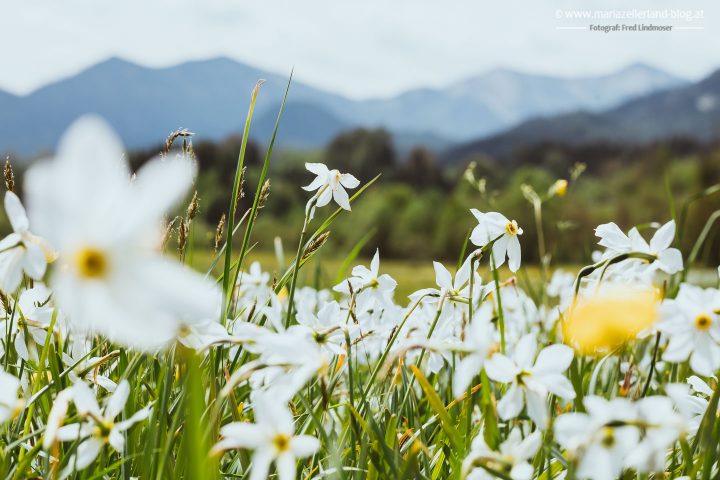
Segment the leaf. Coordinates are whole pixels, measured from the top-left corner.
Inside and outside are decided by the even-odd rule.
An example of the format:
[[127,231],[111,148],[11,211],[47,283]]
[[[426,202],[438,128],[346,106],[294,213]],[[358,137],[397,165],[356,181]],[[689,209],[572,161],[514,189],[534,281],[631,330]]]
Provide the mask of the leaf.
[[484,370],[481,373],[481,410],[483,417],[483,437],[487,445],[496,450],[499,446],[499,438],[500,434],[498,426],[498,420],[492,396],[490,382]]
[[430,384],[426,378],[422,373],[415,365],[411,365],[410,368],[418,381],[431,407],[440,420],[442,427],[451,443],[452,449],[459,449],[462,444],[461,437],[454,424],[442,401],[435,390]]

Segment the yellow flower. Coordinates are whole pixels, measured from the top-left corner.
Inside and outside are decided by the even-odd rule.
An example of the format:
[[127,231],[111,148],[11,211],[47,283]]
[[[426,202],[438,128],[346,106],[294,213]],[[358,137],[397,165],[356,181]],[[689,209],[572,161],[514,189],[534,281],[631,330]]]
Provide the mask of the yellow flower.
[[645,287],[629,286],[625,285],[602,288],[594,294],[579,297],[574,307],[569,308],[563,329],[565,340],[581,353],[589,355],[606,352],[635,338],[639,333],[653,324],[657,316],[657,297],[654,291]]
[[563,197],[566,195],[568,187],[568,181],[564,179],[558,179],[550,188],[549,192],[551,196],[558,195],[556,196]]

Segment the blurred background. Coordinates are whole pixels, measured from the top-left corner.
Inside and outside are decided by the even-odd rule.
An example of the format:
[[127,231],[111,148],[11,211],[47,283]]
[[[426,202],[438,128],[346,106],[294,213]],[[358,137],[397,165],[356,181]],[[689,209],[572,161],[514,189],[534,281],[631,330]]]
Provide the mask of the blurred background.
[[[623,228],[671,218],[671,212],[697,192],[720,182],[720,5],[708,0],[562,1],[558,0],[487,2],[466,1],[326,2],[125,1],[62,2],[9,0],[0,5],[0,154],[11,162],[18,177],[33,160],[51,155],[64,129],[82,113],[99,113],[119,131],[135,167],[162,151],[168,134],[183,127],[194,133],[192,143],[199,166],[200,219],[193,224],[193,242],[211,252],[215,228],[228,203],[251,90],[258,79],[264,79],[251,127],[245,186],[249,204],[291,70],[295,70],[270,166],[271,194],[258,222],[256,255],[272,251],[274,236],[284,239],[287,251],[294,248],[308,194],[299,188],[312,180],[303,163],[320,162],[368,181],[380,172],[382,176],[334,226],[324,256],[338,259],[361,241],[366,256],[379,247],[383,257],[399,260],[394,268],[412,271],[417,261],[430,268],[429,259],[456,260],[474,220],[467,209],[498,210],[523,225],[524,262],[538,261],[532,208],[521,189],[526,184],[543,196],[559,178],[570,181],[567,195],[550,197],[543,206],[548,249],[557,263],[574,264],[588,261],[594,245],[593,227],[612,220]],[[710,197],[691,204],[684,239],[694,239],[710,213],[720,207],[720,198]],[[593,25],[671,25],[671,31],[595,31]],[[720,263],[716,228],[701,257],[708,266]]]

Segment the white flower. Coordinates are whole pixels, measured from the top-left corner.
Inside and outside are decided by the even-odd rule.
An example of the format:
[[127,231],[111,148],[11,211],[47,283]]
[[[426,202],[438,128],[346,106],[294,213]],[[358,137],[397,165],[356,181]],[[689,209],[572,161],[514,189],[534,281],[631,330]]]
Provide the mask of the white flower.
[[637,228],[632,228],[626,236],[614,222],[600,225],[595,229],[596,236],[600,237],[598,244],[607,248],[614,254],[619,254],[633,252],[643,253],[655,256],[656,260],[650,264],[652,268],[662,270],[669,274],[677,273],[683,269],[683,262],[681,253],[678,249],[670,247],[674,239],[676,227],[673,219],[657,229],[649,244],[640,234]]
[[351,209],[348,195],[345,188],[351,189],[356,188],[359,184],[359,180],[350,174],[341,174],[337,169],[329,170],[323,163],[306,163],[305,165],[308,170],[317,176],[310,184],[302,188],[307,191],[313,191],[318,190],[315,206],[322,207],[326,205],[333,199],[342,209],[350,211]]
[[67,414],[68,409],[72,399],[73,388],[69,387],[61,391],[57,396],[54,401],[47,420],[43,437],[43,448],[46,450],[50,450],[57,439],[57,433],[63,424]]
[[[105,408],[101,410],[91,389],[82,381],[75,384],[72,388],[72,399],[80,415],[87,420],[82,423],[68,424],[57,429],[55,436],[59,441],[71,441],[82,440],[77,449],[76,457],[68,461],[68,466],[81,470],[90,465],[95,459],[105,444],[109,444],[117,451],[122,453],[125,443],[123,432],[136,423],[148,417],[151,410],[147,407],[138,411],[127,420],[116,422],[115,418],[123,411],[130,392],[130,387],[127,381],[123,380],[107,401]],[[53,444],[51,439],[45,443]],[[60,414],[65,405],[61,405]]]
[[705,289],[684,283],[680,288],[676,298],[664,301],[661,307],[661,318],[657,325],[658,329],[669,336],[669,343],[663,355],[665,361],[676,363],[690,359],[690,366],[695,373],[705,376],[711,376],[720,366],[720,317],[716,313],[720,307],[720,293],[715,289]]
[[[499,447],[499,451],[492,450],[485,442],[481,432],[472,442],[470,453],[463,463],[463,470],[466,471],[475,464],[483,464],[496,471],[507,474],[514,480],[530,480],[535,470],[528,461],[536,454],[540,447],[542,438],[540,432],[536,430],[523,439],[519,429],[515,428],[510,433],[507,438]],[[468,480],[489,480],[497,477],[481,468],[474,468],[467,477]]]
[[0,424],[1,424],[15,417],[23,407],[24,403],[18,396],[18,392],[20,388],[20,381],[15,377],[7,373],[0,368]]
[[487,375],[497,382],[512,384],[498,404],[498,412],[501,418],[505,420],[518,416],[526,403],[528,416],[542,429],[546,428],[549,416],[547,402],[548,393],[550,392],[566,400],[572,399],[576,396],[571,383],[562,373],[569,367],[573,357],[573,350],[568,346],[559,344],[551,345],[543,349],[538,355],[533,366],[533,362],[537,348],[537,338],[531,333],[521,338],[516,345],[512,359],[497,352],[485,364]]
[[339,355],[345,353],[344,345],[346,340],[345,335],[347,328],[344,320],[348,317],[348,313],[342,313],[339,304],[334,301],[325,304],[316,315],[310,312],[298,312],[297,317],[298,325],[290,327],[289,331],[296,331],[303,336],[309,336],[322,348],[330,355]]
[[709,405],[709,399],[714,393],[712,388],[697,376],[692,376],[687,379],[687,384],[679,384],[677,383],[665,385],[665,390],[670,398],[672,399],[680,413],[685,418],[687,434],[693,436],[696,434]]
[[253,393],[252,404],[256,423],[238,422],[230,423],[221,428],[222,439],[213,448],[214,452],[219,452],[230,449],[248,449],[253,450],[251,480],[267,479],[270,466],[274,461],[279,480],[291,480],[296,478],[296,464],[297,458],[303,458],[313,454],[320,449],[320,443],[316,438],[306,435],[295,436],[293,419],[289,409],[268,395]]
[[473,377],[479,374],[482,369],[491,347],[493,340],[493,330],[491,324],[483,318],[475,318],[466,329],[464,341],[458,349],[468,352],[456,365],[453,375],[453,396],[458,397],[465,392]]
[[9,220],[13,229],[12,233],[0,241],[0,290],[9,294],[15,291],[22,280],[23,273],[35,280],[41,280],[45,273],[48,262],[53,260],[54,256],[50,248],[44,240],[30,233],[30,225],[26,212],[19,199],[13,192],[8,191],[5,195],[5,209]]
[[470,256],[456,273],[454,278],[446,267],[439,262],[433,260],[433,265],[436,277],[436,283],[440,289],[440,293],[444,294],[448,297],[467,297],[469,293],[470,265]]
[[471,213],[475,216],[479,223],[473,230],[470,237],[471,242],[477,246],[483,247],[492,242],[492,256],[494,264],[494,268],[498,268],[504,263],[507,255],[510,270],[514,272],[519,269],[521,261],[521,249],[518,236],[524,232],[518,225],[516,221],[511,221],[501,214],[496,212],[483,213],[475,209],[470,209]]
[[294,326],[285,331],[275,333],[252,324],[243,324],[241,336],[247,339],[245,346],[248,350],[259,355],[256,360],[245,364],[234,372],[228,384],[233,384],[236,379],[242,379],[252,374],[250,382],[253,389],[273,390],[275,396],[289,401],[306,382],[318,375],[323,376],[327,375],[332,357],[335,353],[333,346],[319,343],[313,331],[305,326]]
[[353,291],[358,297],[357,302],[363,304],[367,301],[371,301],[381,306],[387,306],[391,304],[393,293],[398,283],[388,274],[379,274],[380,263],[379,250],[376,251],[371,261],[369,269],[362,265],[355,266],[352,271],[352,276],[346,280],[335,286],[333,290],[348,295],[350,294],[349,281]]
[[93,342],[83,338],[79,335],[73,335],[69,351],[63,352],[62,357],[65,364],[66,365],[75,367],[69,372],[69,377],[73,384],[77,383],[83,379],[110,392],[115,392],[117,385],[110,377],[111,373],[117,365],[113,358],[118,351],[111,353],[107,356],[101,357],[94,356],[88,357],[92,350]]
[[554,430],[557,441],[575,459],[580,459],[576,473],[578,479],[614,480],[620,475],[624,467],[627,454],[637,446],[640,436],[639,429],[633,425],[638,415],[632,402],[620,397],[609,401],[595,396],[586,396],[583,402],[588,413],[570,413],[559,416],[555,422]]
[[[442,263],[434,261],[433,264],[436,282],[438,288],[424,288],[413,293],[408,297],[414,302],[419,300],[430,299],[425,303],[434,304],[446,300],[454,307],[460,308],[466,311],[470,293],[470,281],[471,273],[473,276],[473,290],[472,295],[475,302],[481,299],[495,287],[492,285],[482,285],[480,275],[475,271],[471,272],[471,266],[473,255],[471,254],[466,259],[457,271],[454,278],[450,272]],[[477,269],[477,262],[473,266]]]
[[34,166],[25,176],[29,212],[38,232],[48,238],[59,253],[60,267],[53,272],[51,283],[58,304],[67,315],[73,328],[88,333],[101,333],[118,343],[146,350],[156,349],[173,340],[182,326],[216,316],[220,301],[219,293],[212,282],[161,255],[158,250],[162,234],[161,226],[164,214],[184,196],[192,181],[194,170],[192,162],[183,156],[172,160],[153,159],[141,168],[132,182],[121,144],[110,128],[97,117],[83,117],[72,125],[61,141],[56,159]]
[[238,296],[251,302],[256,300],[260,304],[265,303],[269,297],[272,290],[268,285],[270,278],[270,274],[262,271],[260,263],[256,261],[250,265],[248,272],[242,272],[238,280]]
[[559,297],[561,300],[570,294],[576,277],[574,274],[561,270],[556,270],[553,274],[550,281],[545,289],[549,297]]
[[[38,350],[44,345],[55,310],[50,302],[52,293],[43,283],[36,283],[33,288],[22,291],[17,304],[21,314],[15,320],[17,331],[14,343],[16,351],[20,357],[26,361],[31,360],[39,362]],[[56,318],[56,329],[60,323]]]
[[686,429],[684,420],[674,409],[672,399],[662,396],[651,396],[640,399],[635,403],[638,413],[638,422],[642,427],[642,438],[636,447],[629,452],[624,464],[641,472],[662,472],[665,467],[666,456],[669,449]]
[[203,322],[189,325],[181,329],[178,335],[178,341],[187,347],[198,351],[202,351],[210,345],[217,342],[221,342],[230,339],[230,337],[225,327],[216,321],[216,319],[210,319]]

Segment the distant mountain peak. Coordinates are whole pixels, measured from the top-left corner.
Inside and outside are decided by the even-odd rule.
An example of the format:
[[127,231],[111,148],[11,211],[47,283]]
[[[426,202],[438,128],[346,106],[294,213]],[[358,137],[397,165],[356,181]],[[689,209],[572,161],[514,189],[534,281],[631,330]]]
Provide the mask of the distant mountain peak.
[[[220,139],[241,129],[252,88],[259,79],[266,79],[254,112],[258,119],[267,117],[272,125],[287,84],[288,71],[279,73],[268,72],[224,56],[189,61],[175,65],[157,68],[137,64],[115,55],[72,76],[20,97],[0,93],[0,152],[11,151],[27,154],[54,147],[61,133],[78,116],[91,112],[105,116],[116,129],[129,148],[143,148],[162,140],[165,134],[181,125],[189,127],[198,134],[198,139]],[[410,138],[421,138],[420,132],[451,142],[461,142],[498,133],[531,118],[546,117],[579,110],[600,112],[648,94],[684,85],[684,81],[650,66],[638,62],[610,75],[574,78],[529,73],[501,67],[445,88],[418,88],[390,98],[363,100],[353,100],[294,81],[288,101],[295,104],[284,118],[278,141],[298,145],[321,141],[341,128],[382,127]]]
[[644,62],[634,62],[618,70],[615,74],[632,73],[637,72],[670,75],[668,72],[659,68]]

